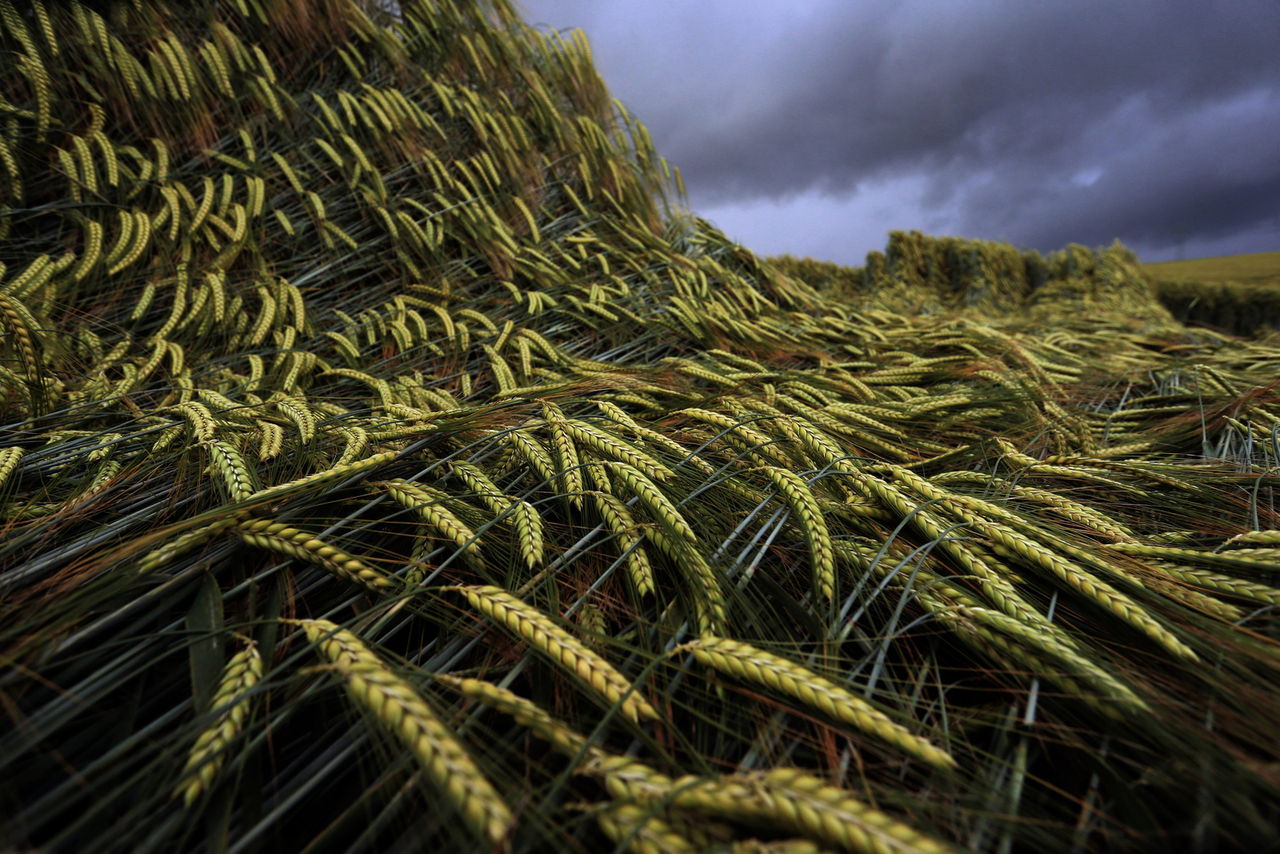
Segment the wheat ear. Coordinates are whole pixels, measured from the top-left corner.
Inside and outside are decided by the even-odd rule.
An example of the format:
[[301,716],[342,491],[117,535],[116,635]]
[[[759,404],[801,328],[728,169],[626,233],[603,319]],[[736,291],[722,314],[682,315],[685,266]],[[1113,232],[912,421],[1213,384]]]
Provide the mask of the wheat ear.
[[911,518],[916,527],[931,539],[936,540],[942,550],[954,559],[963,568],[976,577],[983,592],[1001,611],[1030,624],[1049,626],[1048,621],[1023,598],[1007,579],[993,569],[970,548],[948,536],[944,523],[928,510],[919,508],[904,494],[892,486],[868,475],[856,473],[850,475],[851,481],[858,489],[873,497],[900,518]]
[[228,442],[212,439],[207,445],[212,458],[212,468],[225,480],[232,503],[247,500],[254,492],[252,475],[240,451]]
[[325,620],[300,620],[294,623],[302,627],[308,638],[344,677],[348,693],[360,705],[369,711],[410,750],[439,787],[446,792],[473,831],[495,845],[502,843],[511,829],[512,817],[509,808],[445,723],[441,721],[410,683],[395,674],[353,633]]
[[1220,574],[1204,569],[1185,566],[1166,566],[1162,565],[1155,568],[1160,572],[1187,584],[1271,605],[1280,605],[1280,589],[1263,584]]
[[574,439],[593,451],[598,456],[603,459],[610,459],[628,464],[641,471],[649,478],[660,481],[670,480],[674,474],[665,465],[631,445],[592,426],[581,421],[565,420],[564,425]]
[[302,491],[337,480],[346,479],[391,461],[397,456],[397,451],[387,451],[372,455],[362,460],[343,466],[335,467],[300,478],[293,481],[262,489],[249,496],[250,500],[260,502]]
[[692,575],[692,579],[695,583],[693,600],[697,611],[699,634],[715,633],[727,625],[727,610],[724,595],[717,574],[695,545],[669,535],[660,529],[646,531],[646,536],[681,570]]
[[611,704],[619,704],[622,715],[636,722],[641,718],[656,720],[660,717],[656,710],[638,691],[632,689],[630,681],[605,660],[556,624],[541,611],[497,587],[484,585],[443,588],[461,592],[473,608],[513,631],[590,686]]
[[606,787],[615,799],[646,803],[663,803],[676,808],[704,812],[737,821],[764,821],[844,850],[874,854],[953,854],[955,849],[859,801],[843,790],[825,785],[820,779],[793,769],[780,769],[763,774],[720,778],[685,776],[674,780],[629,757],[597,757],[585,763],[583,772],[604,778]]
[[554,404],[543,400],[542,405],[544,414],[554,445],[561,486],[572,504],[581,510],[583,485],[580,463],[572,433],[564,416]]
[[1198,655],[1131,599],[1108,584],[1032,540],[1007,531],[961,510],[961,515],[977,529],[996,543],[994,550],[998,556],[1020,556],[1026,563],[1046,569],[1087,597],[1097,602],[1125,621],[1142,631],[1176,656],[1192,662],[1200,661]]
[[1105,545],[1108,550],[1125,555],[1150,558],[1177,563],[1201,564],[1254,573],[1263,573],[1280,565],[1272,549],[1234,549],[1223,552],[1208,552],[1176,547],[1156,546],[1140,543],[1113,543]]
[[521,430],[514,430],[507,434],[507,441],[515,451],[544,482],[551,483],[558,479],[555,467],[548,452],[538,440]]
[[243,512],[225,517],[182,534],[162,546],[149,552],[139,560],[137,569],[140,574],[149,573],[169,563],[176,557],[202,545],[216,536],[240,523],[244,516]]
[[7,480],[17,468],[20,461],[25,452],[23,448],[17,446],[0,449],[0,488],[4,485]]
[[543,561],[545,554],[542,517],[529,502],[507,496],[477,467],[469,463],[456,462],[451,465],[454,472],[466,483],[468,487],[479,495],[493,513],[499,516],[509,513],[517,533],[521,555],[531,569]]
[[[992,522],[980,513],[986,511],[1009,523],[1014,521],[1014,515],[995,505],[971,497],[947,494],[912,472],[895,466],[890,468],[894,476],[921,492],[926,497],[945,500],[949,511],[995,543],[994,552],[1000,556],[1018,556],[1026,563],[1046,570],[1149,636],[1175,655],[1189,661],[1199,661],[1199,656],[1129,597],[1074,563],[1067,560],[1029,537]],[[1121,550],[1129,544],[1109,544],[1110,548]],[[1075,548],[1063,544],[1067,552]]]
[[809,840],[803,839],[789,839],[766,841],[754,839],[736,841],[716,849],[724,854],[825,854],[828,850]]
[[1235,536],[1228,540],[1225,545],[1234,547],[1242,545],[1253,546],[1280,546],[1280,530],[1262,530],[1249,532]]

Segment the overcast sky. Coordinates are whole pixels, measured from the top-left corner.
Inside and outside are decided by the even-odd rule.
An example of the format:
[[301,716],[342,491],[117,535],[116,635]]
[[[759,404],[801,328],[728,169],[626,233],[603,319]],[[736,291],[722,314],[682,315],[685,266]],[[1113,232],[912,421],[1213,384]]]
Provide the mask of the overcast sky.
[[1073,241],[1098,246],[1118,237],[1149,260],[1280,250],[1280,0],[1203,0],[1026,2],[856,2],[852,0],[518,0],[527,21],[556,29],[579,27],[587,33],[595,62],[613,92],[649,128],[657,149],[683,172],[691,207],[760,255],[788,252],[857,265],[893,228],[1001,239],[1047,251]]

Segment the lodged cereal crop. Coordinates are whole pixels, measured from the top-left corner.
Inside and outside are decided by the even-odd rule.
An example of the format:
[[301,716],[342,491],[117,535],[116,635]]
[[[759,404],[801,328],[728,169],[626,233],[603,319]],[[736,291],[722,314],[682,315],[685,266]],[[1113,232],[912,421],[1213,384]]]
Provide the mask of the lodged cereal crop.
[[0,851],[998,851],[1225,850],[1270,845],[1280,815],[1280,514],[1280,342],[1187,329],[1164,307],[1128,249],[1071,246],[1046,258],[1000,245],[900,232],[860,270],[754,255],[684,208],[681,179],[596,73],[585,38],[532,29],[506,0],[28,0],[0,0],[0,693]]

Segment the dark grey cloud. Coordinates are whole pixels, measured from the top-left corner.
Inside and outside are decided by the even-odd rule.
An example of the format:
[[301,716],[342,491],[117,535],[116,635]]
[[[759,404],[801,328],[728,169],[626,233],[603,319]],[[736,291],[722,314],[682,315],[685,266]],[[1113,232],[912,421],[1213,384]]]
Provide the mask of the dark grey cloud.
[[658,149],[683,170],[695,208],[710,207],[732,218],[733,208],[822,196],[853,199],[877,183],[922,178],[920,197],[903,201],[903,211],[971,236],[1002,237],[1047,250],[1071,240],[1097,244],[1117,236],[1159,254],[1183,239],[1206,246],[1257,232],[1260,250],[1280,247],[1280,2],[1265,0],[1218,2],[954,2],[851,3],[846,0],[696,0],[526,0],[526,18],[556,27],[582,26],[608,83],[650,128]]

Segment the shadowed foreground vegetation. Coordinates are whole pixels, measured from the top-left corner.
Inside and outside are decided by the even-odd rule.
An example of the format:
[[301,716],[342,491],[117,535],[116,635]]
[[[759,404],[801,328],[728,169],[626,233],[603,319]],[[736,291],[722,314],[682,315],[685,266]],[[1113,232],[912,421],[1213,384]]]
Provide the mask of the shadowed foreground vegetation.
[[0,263],[0,701],[0,849],[55,851],[671,851],[675,852],[1261,850],[1274,841],[1280,780],[1279,588],[1280,341],[1188,329],[1158,303],[1128,250],[1070,248],[1038,261],[1006,247],[898,233],[858,278],[810,261],[764,262],[679,206],[679,180],[594,72],[586,41],[529,30],[506,2],[294,0],[0,3]]

